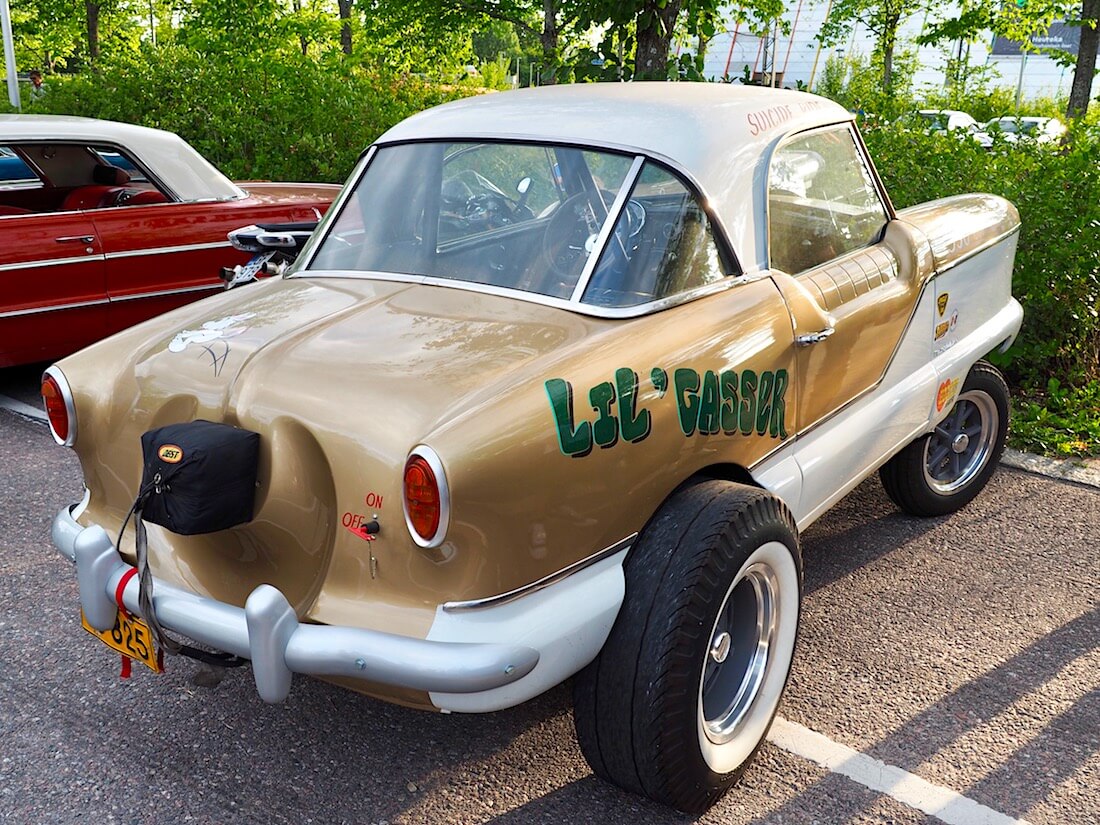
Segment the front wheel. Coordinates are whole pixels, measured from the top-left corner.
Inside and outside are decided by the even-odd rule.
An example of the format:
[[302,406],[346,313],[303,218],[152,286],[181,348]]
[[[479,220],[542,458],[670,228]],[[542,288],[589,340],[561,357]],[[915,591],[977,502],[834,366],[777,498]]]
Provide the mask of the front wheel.
[[912,442],[880,469],[880,478],[887,494],[902,511],[919,516],[940,516],[956,511],[972,500],[989,481],[1004,450],[1009,420],[1009,392],[1000,371],[987,362],[979,361],[970,371],[951,410],[932,432]]
[[737,780],[762,743],[775,715],[793,658],[801,600],[801,562],[797,532],[791,513],[776,498],[756,488],[713,479],[687,487],[670,498],[647,527],[625,563],[626,593],[618,618],[600,655],[575,678],[574,687],[576,733],[583,752],[596,774],[624,788],[693,814],[705,811]]

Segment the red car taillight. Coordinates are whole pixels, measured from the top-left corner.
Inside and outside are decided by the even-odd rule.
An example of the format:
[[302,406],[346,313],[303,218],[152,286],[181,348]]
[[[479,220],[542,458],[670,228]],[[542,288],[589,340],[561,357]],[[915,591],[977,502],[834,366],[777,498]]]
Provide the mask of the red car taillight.
[[72,397],[64,377],[56,367],[50,367],[43,376],[40,389],[52,433],[57,443],[71,447],[75,437],[75,426]]
[[432,469],[424,458],[414,455],[407,462],[404,474],[404,493],[406,510],[409,522],[414,532],[425,541],[430,541],[435,535],[439,526],[441,515],[441,504],[438,483]]
[[447,483],[442,463],[437,454],[429,447],[421,444],[411,452],[405,466],[403,478],[403,507],[407,525],[414,540],[419,546],[427,548],[440,546],[447,531],[450,504]]

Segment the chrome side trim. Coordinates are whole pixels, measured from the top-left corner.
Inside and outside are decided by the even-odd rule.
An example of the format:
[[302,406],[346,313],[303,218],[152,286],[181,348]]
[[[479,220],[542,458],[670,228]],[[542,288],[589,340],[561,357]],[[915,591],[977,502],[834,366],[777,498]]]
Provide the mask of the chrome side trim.
[[639,534],[634,533],[612,545],[534,582],[501,594],[479,599],[460,601],[450,601],[443,604],[442,609],[447,612],[473,611],[502,605],[539,591],[559,581],[630,547]]
[[149,248],[136,250],[130,250],[107,253],[104,257],[109,260],[150,255],[154,255],[222,248],[231,248],[231,244],[227,241],[190,244],[168,247]]
[[47,418],[50,432],[56,443],[62,446],[71,447],[75,442],[77,431],[77,424],[73,394],[65,376],[56,365],[52,365],[43,373],[43,378],[48,376],[54,379],[60,390],[65,406],[67,419],[69,426],[69,431],[66,438],[62,439],[55,430],[51,421]]
[[303,271],[297,270],[285,276],[296,278],[330,278],[356,280],[388,281],[456,289],[510,298],[599,318],[614,319],[629,319],[651,314],[768,276],[728,276],[721,280],[681,293],[644,304],[627,307],[603,307],[539,294],[522,290],[443,278],[371,271],[325,270]]
[[599,233],[593,249],[589,255],[572,293],[570,301],[580,302],[596,268],[598,261],[602,258],[613,230],[617,224],[633,190],[645,161],[644,156],[636,155],[612,205],[609,209]]
[[220,291],[224,290],[224,284],[220,283],[216,284],[210,284],[174,289],[140,293],[118,296],[109,296],[109,303],[116,303],[151,298],[162,297],[177,294],[183,294],[204,291]]
[[0,272],[56,266],[70,264],[98,261],[102,262],[105,257],[101,254],[87,254],[80,256],[74,256],[63,258],[51,259],[29,262],[12,263],[0,265]]
[[[962,256],[941,267],[936,264],[934,251],[933,253],[934,275],[938,276],[969,260],[1017,233],[1021,231],[1021,224],[1017,224],[1014,228],[1010,229],[995,237],[988,240],[979,246],[971,250]],[[906,221],[907,225],[924,234],[923,230],[918,226]]]
[[423,548],[436,548],[442,543],[449,525],[450,509],[449,490],[444,467],[438,455],[431,447],[421,444],[411,450],[406,461],[406,468],[409,460],[415,456],[424,459],[428,464],[436,478],[440,501],[440,519],[435,533],[428,539],[422,538],[415,529],[410,519],[404,487],[404,479],[402,483],[402,507],[408,531],[417,545]]
[[19,310],[0,312],[0,319],[21,316],[39,314],[57,311],[76,309],[105,304],[109,303],[108,299],[104,298],[90,301],[78,302]]

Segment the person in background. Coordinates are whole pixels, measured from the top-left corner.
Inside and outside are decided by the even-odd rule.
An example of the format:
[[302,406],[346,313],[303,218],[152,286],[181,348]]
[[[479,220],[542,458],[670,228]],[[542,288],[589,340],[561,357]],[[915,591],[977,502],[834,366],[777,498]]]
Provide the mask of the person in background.
[[37,70],[33,70],[29,72],[29,77],[31,84],[31,95],[32,99],[40,99],[44,97],[46,93],[46,87],[44,86],[41,73]]

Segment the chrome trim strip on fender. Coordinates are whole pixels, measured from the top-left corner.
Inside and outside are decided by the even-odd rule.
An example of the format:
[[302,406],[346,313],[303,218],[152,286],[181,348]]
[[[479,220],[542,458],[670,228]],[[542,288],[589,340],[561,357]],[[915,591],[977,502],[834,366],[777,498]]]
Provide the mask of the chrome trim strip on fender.
[[38,261],[14,263],[0,265],[0,272],[21,270],[55,266],[78,263],[84,263],[98,261],[102,262],[105,258],[102,254],[85,254],[81,256],[74,256],[63,258],[42,260]]
[[0,319],[7,318],[45,313],[64,310],[76,309],[105,304],[109,303],[109,299],[104,298],[90,301],[78,302],[19,310],[0,312]]
[[634,533],[608,547],[536,581],[504,593],[479,599],[460,601],[450,601],[443,604],[442,609],[447,612],[471,611],[503,605],[543,589],[564,579],[623,550],[629,549],[639,534]]
[[150,255],[155,255],[223,248],[231,248],[231,244],[227,241],[179,245],[180,246],[149,248],[134,250],[129,250],[107,253],[104,257],[109,260]]
[[[1020,232],[1022,224],[1018,224],[1013,228],[1008,230],[976,247],[960,257],[941,267],[935,262],[935,249],[933,246],[933,255],[934,277],[943,274],[987,250],[1015,234]],[[918,226],[906,221],[907,225],[924,234],[924,230]],[[899,219],[904,221],[904,217]]]
[[628,307],[606,307],[547,296],[521,290],[444,278],[372,271],[326,270],[296,270],[286,276],[305,279],[326,278],[387,281],[441,287],[516,299],[526,302],[568,311],[587,316],[616,320],[634,318],[651,314],[750,282],[768,277],[766,273],[725,277],[721,280],[651,302]]
[[109,296],[110,303],[117,303],[136,300],[205,291],[221,291],[225,289],[224,284],[220,282],[216,284],[210,284],[167,290],[139,293],[117,296]]

